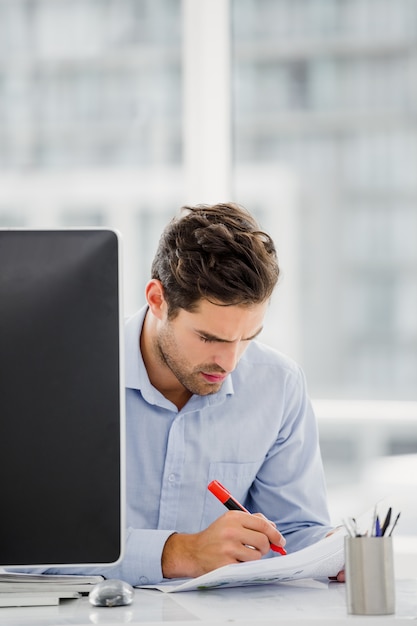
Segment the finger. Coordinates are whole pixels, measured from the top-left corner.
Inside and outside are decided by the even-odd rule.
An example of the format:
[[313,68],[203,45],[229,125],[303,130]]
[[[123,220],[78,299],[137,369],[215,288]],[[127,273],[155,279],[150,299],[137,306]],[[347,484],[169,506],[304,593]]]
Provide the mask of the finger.
[[334,581],[339,582],[345,582],[345,572],[346,571],[342,570],[335,576],[328,577],[330,578],[328,579]]
[[[258,552],[260,556],[266,555],[271,549],[271,543],[266,534],[257,530],[249,529],[246,528],[241,540],[245,547],[250,549],[253,551]],[[258,558],[251,554],[251,559]]]
[[275,524],[261,514],[255,514],[250,516],[250,520],[246,518],[244,523],[246,527],[257,531],[263,534],[268,538],[269,542],[282,547],[286,545],[286,541],[282,534],[277,529]]
[[261,513],[256,513],[252,515],[265,519],[270,525],[272,525],[275,529],[276,527],[276,523],[271,520],[270,520],[267,518]]

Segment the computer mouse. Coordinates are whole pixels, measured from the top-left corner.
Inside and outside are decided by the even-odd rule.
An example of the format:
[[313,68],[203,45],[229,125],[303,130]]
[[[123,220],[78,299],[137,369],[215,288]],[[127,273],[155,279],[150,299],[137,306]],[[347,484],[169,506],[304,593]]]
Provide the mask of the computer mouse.
[[134,589],[130,584],[124,581],[116,579],[107,579],[96,584],[89,594],[89,601],[93,606],[104,607],[110,607],[128,605],[132,603],[134,596]]

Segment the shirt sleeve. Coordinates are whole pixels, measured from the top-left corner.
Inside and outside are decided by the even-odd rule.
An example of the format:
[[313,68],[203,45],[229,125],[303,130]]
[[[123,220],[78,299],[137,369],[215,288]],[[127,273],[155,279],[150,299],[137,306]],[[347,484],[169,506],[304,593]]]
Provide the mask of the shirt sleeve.
[[114,565],[58,567],[47,568],[43,567],[31,568],[8,568],[9,571],[25,571],[33,573],[86,575],[100,575],[106,578],[115,578],[124,580],[134,586],[139,585],[160,583],[163,579],[161,564],[162,553],[166,540],[176,531],[162,530],[135,529],[129,528],[127,534],[124,555],[121,561]]
[[288,552],[296,551],[321,539],[332,529],[328,510],[325,478],[320,454],[317,422],[307,393],[304,373],[296,366],[287,373],[284,389],[283,416],[277,437],[270,449],[251,487],[246,504],[252,512],[260,511],[275,523],[287,540],[286,548]]

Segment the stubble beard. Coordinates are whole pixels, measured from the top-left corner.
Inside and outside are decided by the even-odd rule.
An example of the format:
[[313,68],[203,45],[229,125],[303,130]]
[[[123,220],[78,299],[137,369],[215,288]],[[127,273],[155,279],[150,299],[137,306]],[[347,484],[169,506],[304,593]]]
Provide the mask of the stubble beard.
[[202,371],[206,373],[225,373],[217,366],[201,364],[194,369],[190,370],[189,366],[185,360],[175,356],[178,352],[177,347],[172,337],[168,332],[159,337],[155,342],[156,352],[161,363],[169,369],[184,388],[190,393],[203,396],[217,393],[220,389],[223,383],[209,383],[204,380],[201,374]]

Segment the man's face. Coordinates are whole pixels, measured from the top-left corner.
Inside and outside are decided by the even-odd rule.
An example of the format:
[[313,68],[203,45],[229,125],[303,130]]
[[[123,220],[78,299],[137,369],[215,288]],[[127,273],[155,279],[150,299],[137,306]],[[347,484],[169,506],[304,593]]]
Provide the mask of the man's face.
[[233,371],[250,341],[256,337],[261,331],[268,303],[245,306],[222,306],[211,303],[206,300],[201,300],[198,309],[192,313],[181,309],[173,320],[169,320],[166,315],[160,322],[155,347],[163,364],[167,366],[182,385],[192,394],[205,395],[217,393],[228,374]]

